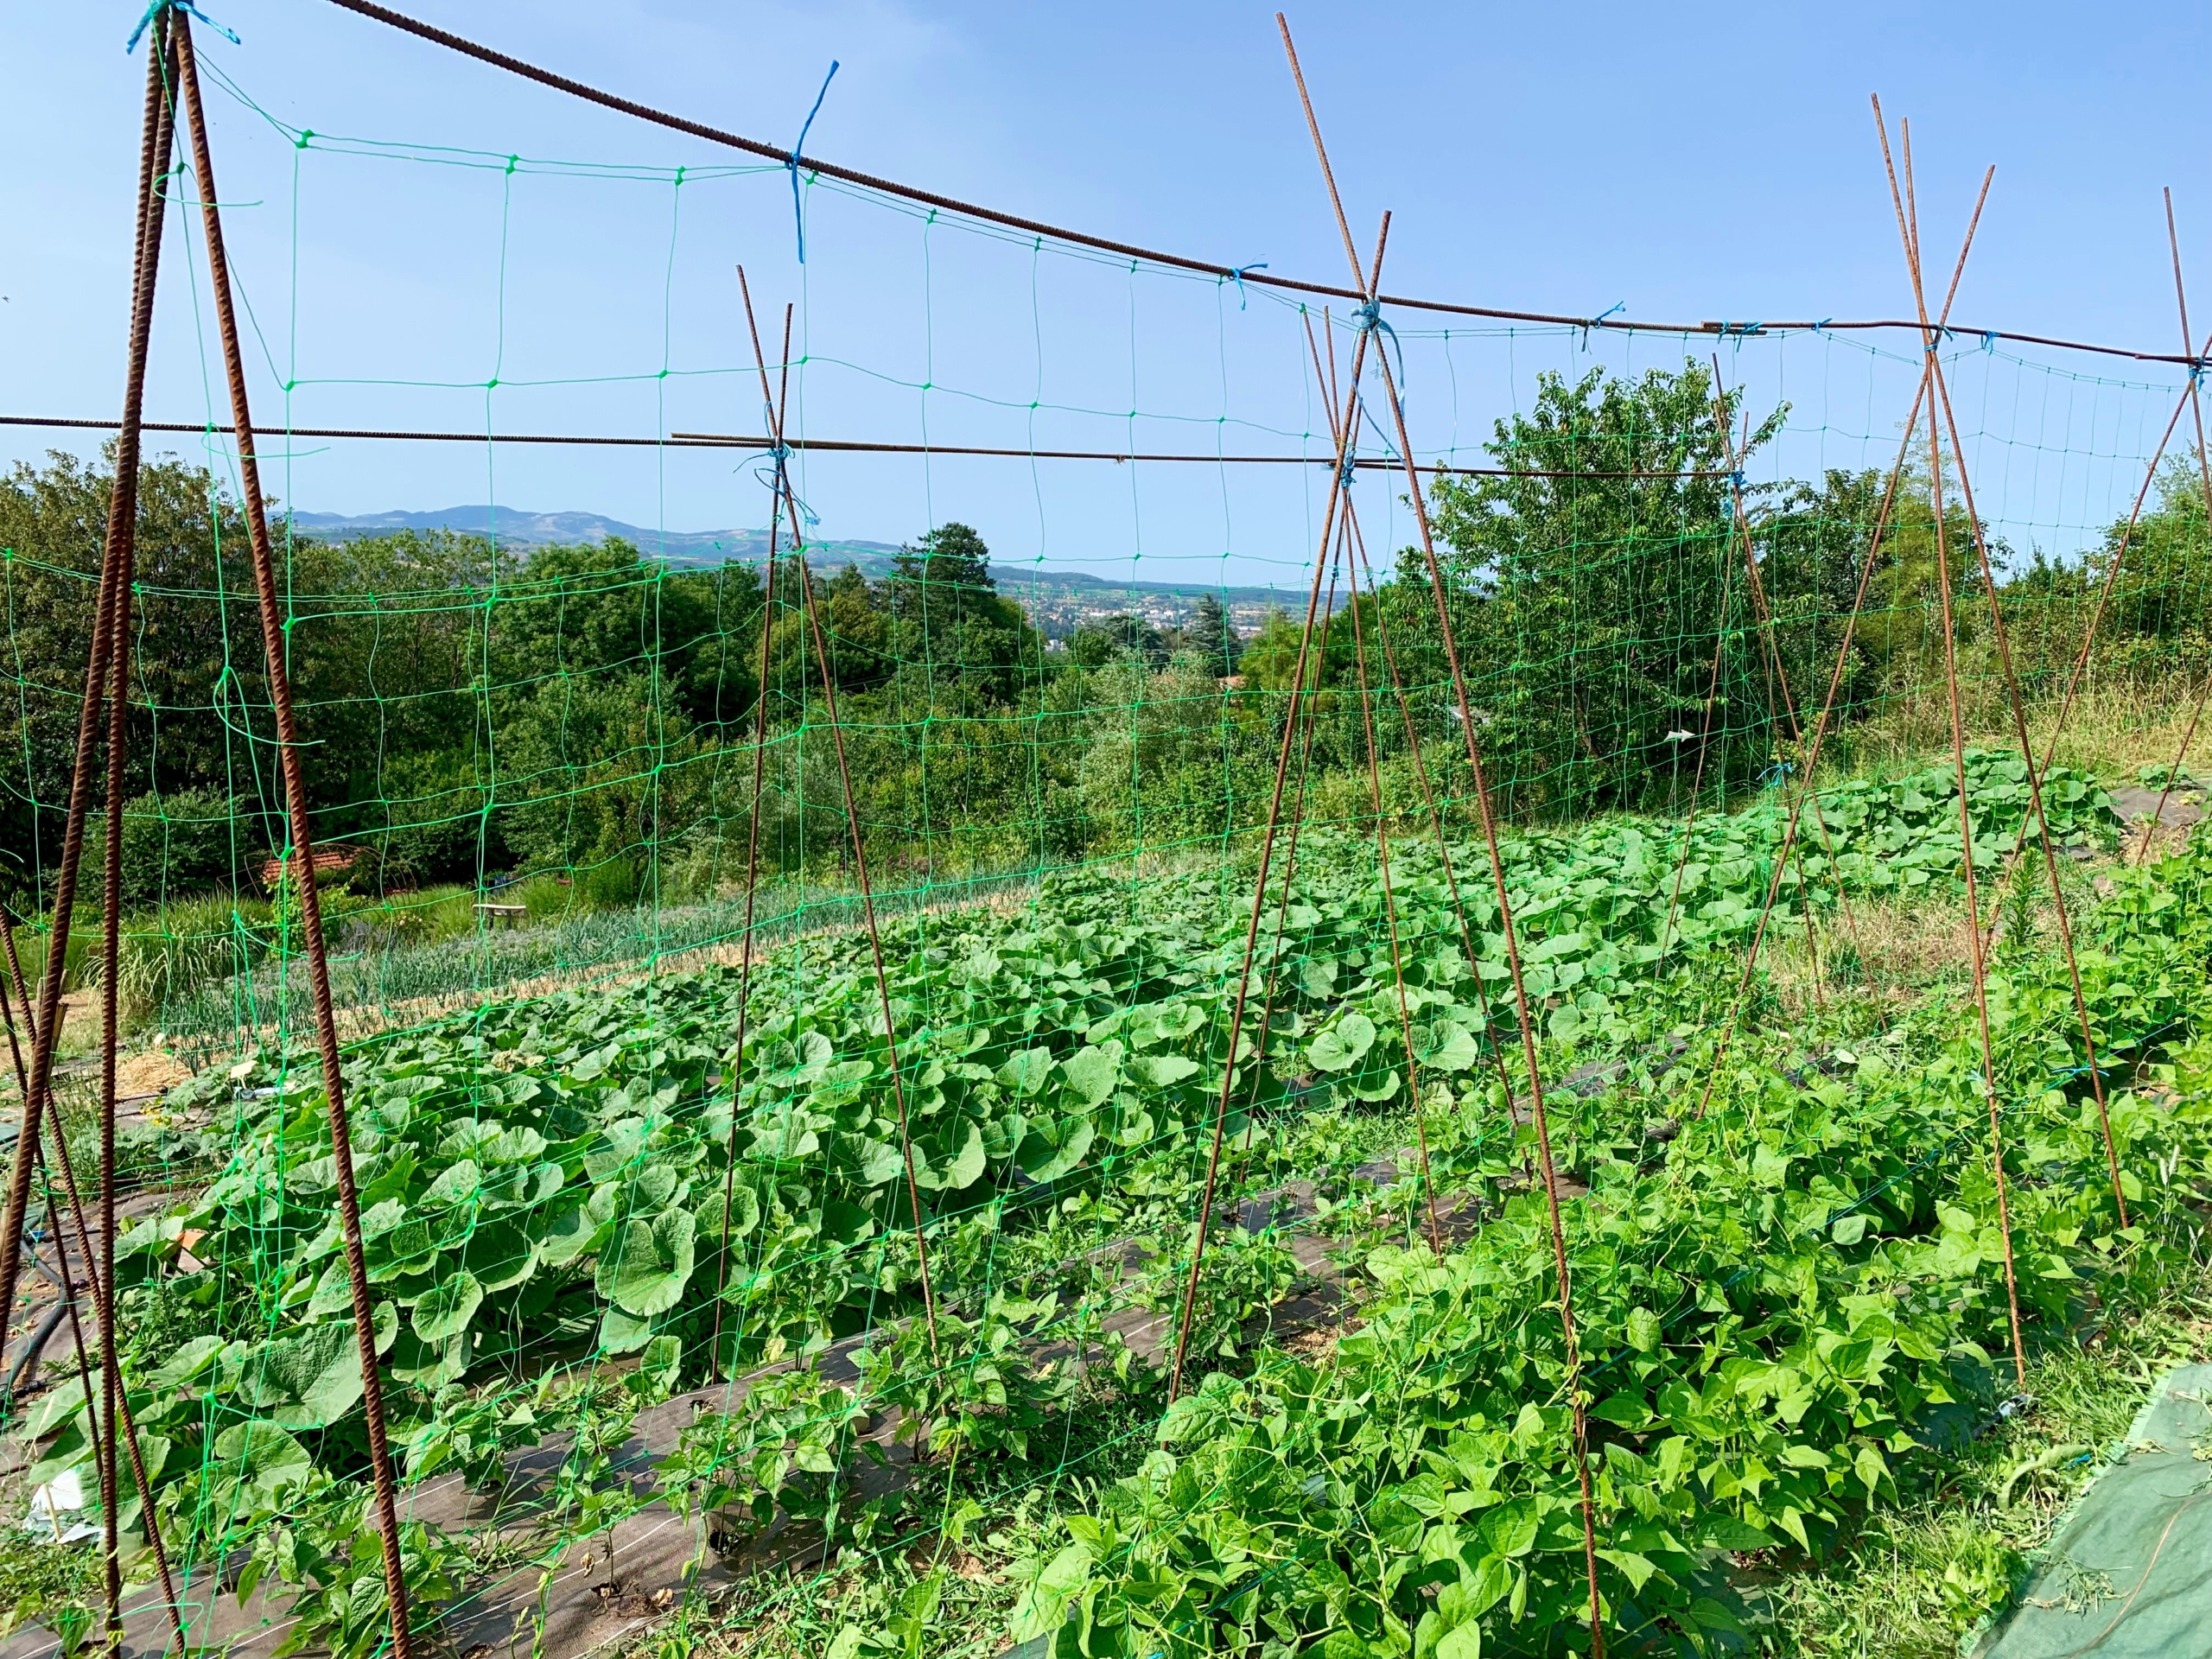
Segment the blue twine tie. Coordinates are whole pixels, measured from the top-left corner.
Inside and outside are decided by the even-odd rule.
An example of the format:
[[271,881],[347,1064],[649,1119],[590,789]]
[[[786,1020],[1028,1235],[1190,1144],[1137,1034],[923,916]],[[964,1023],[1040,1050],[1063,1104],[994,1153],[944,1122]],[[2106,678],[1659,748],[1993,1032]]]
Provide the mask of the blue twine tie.
[[793,198],[798,257],[800,264],[805,264],[804,223],[799,179],[799,166],[808,131],[824,99],[830,84],[839,67],[838,60],[833,60],[790,155],[787,163]]
[[788,459],[792,452],[789,443],[773,443],[769,446],[766,462],[755,467],[755,480],[766,486],[772,493],[772,509],[787,497],[795,507],[804,524],[810,527],[819,526],[819,518],[791,486],[788,475]]
[[1745,487],[1745,476],[1741,470],[1733,470],[1729,474],[1732,489],[1739,494]]
[[1362,332],[1386,334],[1398,360],[1397,386],[1400,396],[1403,396],[1407,385],[1402,347],[1393,327],[1381,315],[1381,301],[1379,296],[1364,302],[1353,314]]
[[1995,341],[1997,337],[1996,330],[1984,330],[1982,337],[1982,346],[1986,353],[1993,353]]
[[1586,353],[1589,348],[1589,333],[1592,327],[1599,326],[1616,313],[1624,309],[1626,304],[1624,301],[1616,303],[1594,317],[1580,325],[1580,348]]
[[1397,453],[1389,434],[1385,432],[1366,405],[1363,397],[1359,400],[1358,407],[1367,423],[1376,437],[1386,459],[1395,457]]
[[1781,787],[1794,769],[1792,763],[1783,761],[1774,764],[1760,775],[1759,785],[1761,788],[1770,790]]
[[1245,272],[1267,269],[1267,262],[1258,262],[1230,269],[1229,274],[1238,288],[1240,298],[1239,311],[1245,311],[1247,297],[1243,280]]
[[233,31],[209,17],[189,0],[152,0],[126,43],[126,54],[131,54],[146,30],[162,12],[173,9],[185,12],[235,44],[242,44],[239,36]]

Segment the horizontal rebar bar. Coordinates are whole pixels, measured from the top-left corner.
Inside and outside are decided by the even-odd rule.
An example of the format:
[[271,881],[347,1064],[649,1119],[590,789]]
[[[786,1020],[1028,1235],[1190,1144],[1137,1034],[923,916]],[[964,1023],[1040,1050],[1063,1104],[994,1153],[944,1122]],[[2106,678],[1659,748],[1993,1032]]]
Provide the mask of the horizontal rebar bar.
[[[1170,268],[1287,291],[1367,302],[1369,296],[1350,289],[1270,274],[1249,265],[1241,267],[1153,250],[1022,217],[808,156],[656,109],[547,70],[368,0],[331,0],[334,4],[510,73],[601,106],[774,162],[975,219]],[[1847,330],[1899,330],[1918,335],[1920,324],[1906,320],[1654,322],[1619,318],[1544,314],[1381,294],[1382,304],[1440,314],[1589,329],[1741,337],[1758,334]],[[2179,353],[2148,352],[2062,340],[2019,332],[1955,325],[1945,333],[2197,368],[2205,361]]]
[[[1092,451],[886,442],[875,441],[791,438],[784,442],[794,451],[1128,462],[1336,466],[1334,456]],[[476,433],[391,429],[257,427],[256,435],[353,440],[730,449],[772,452],[775,442],[765,436],[677,432],[661,437],[577,435]],[[1419,463],[1419,472],[1447,475],[1576,478],[1725,478],[1726,472],[1662,469],[1618,471],[1558,470]],[[79,429],[115,429],[112,420],[0,415],[0,425]],[[143,430],[230,435],[232,427],[212,423],[143,422]],[[1390,457],[1355,458],[1351,465],[1363,469],[1402,471],[1402,463]]]

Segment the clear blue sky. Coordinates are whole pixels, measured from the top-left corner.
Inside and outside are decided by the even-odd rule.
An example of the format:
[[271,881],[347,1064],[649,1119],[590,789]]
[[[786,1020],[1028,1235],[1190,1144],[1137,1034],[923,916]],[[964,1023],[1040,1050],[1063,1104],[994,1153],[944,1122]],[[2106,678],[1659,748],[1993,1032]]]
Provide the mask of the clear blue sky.
[[[325,135],[636,168],[620,179],[308,148],[211,86],[226,222],[264,346],[254,366],[257,414],[306,424],[619,432],[760,427],[730,265],[745,261],[771,334],[785,298],[802,299],[804,424],[815,435],[1113,448],[1294,450],[1320,429],[1294,311],[1207,283],[1110,269],[815,190],[802,272],[784,175],[717,173],[744,158],[563,99],[313,0],[207,0],[243,45],[198,32],[203,56],[279,124]],[[1306,7],[1290,13],[1357,235],[1395,210],[1386,289],[1516,308],[1683,321],[1910,315],[1866,94],[1913,120],[1929,261],[1947,267],[1984,164],[1999,176],[1956,313],[1965,321],[2172,351],[2178,336],[2158,188],[2174,186],[2200,333],[2212,324],[2212,177],[2206,176],[2212,12],[2200,4],[1993,5],[1584,8]],[[417,15],[609,89],[777,143],[790,143],[830,59],[842,64],[807,143],[810,153],[1022,213],[1166,249],[1340,282],[1344,265],[1267,5],[1055,6],[413,2]],[[118,403],[142,59],[123,54],[136,3],[11,8],[0,81],[8,239],[0,250],[3,412],[108,416]],[[1001,555],[1175,577],[1296,578],[1319,482],[1316,471],[816,460],[803,486],[827,534],[897,540],[948,517],[977,523]],[[730,456],[300,443],[270,467],[270,486],[299,508],[359,512],[486,501],[534,511],[579,508],[685,531],[760,522],[764,493]],[[1961,416],[1988,442],[1986,495],[2016,542],[2068,550],[2113,511],[2171,406],[2171,370],[1997,356],[1961,366]],[[1542,369],[1680,364],[1679,341],[1488,336],[1402,315],[1419,446],[1471,452]],[[1902,364],[1808,338],[1731,354],[1757,401],[1789,397],[1795,429],[1770,466],[1880,465],[1910,393]],[[203,291],[195,303],[180,215],[173,218],[149,416],[200,419],[219,382]],[[5,459],[34,457],[59,435],[0,429]],[[1368,492],[1376,539],[1405,534],[1380,486]]]

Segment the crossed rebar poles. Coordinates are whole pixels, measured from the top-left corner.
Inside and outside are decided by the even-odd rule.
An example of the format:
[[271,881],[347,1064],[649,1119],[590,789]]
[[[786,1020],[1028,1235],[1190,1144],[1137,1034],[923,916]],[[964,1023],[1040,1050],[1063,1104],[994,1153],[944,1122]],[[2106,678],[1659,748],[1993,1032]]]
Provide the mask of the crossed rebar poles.
[[[406,1590],[400,1566],[395,1485],[376,1352],[319,902],[312,877],[313,849],[308,803],[286,663],[283,608],[258,474],[253,426],[188,20],[173,0],[161,0],[152,19],[123,413],[45,972],[35,1010],[9,941],[12,1004],[0,993],[23,1104],[23,1122],[0,1213],[0,1307],[13,1308],[35,1167],[43,1161],[42,1135],[49,1126],[96,1324],[103,1373],[95,1402],[87,1351],[80,1334],[77,1363],[92,1421],[105,1531],[108,1647],[120,1646],[118,1440],[128,1451],[181,1652],[188,1644],[118,1362],[113,1295],[121,813],[127,764],[129,664],[142,398],[172,148],[181,109],[189,145],[231,404],[289,830],[289,861],[297,893],[334,1152],[347,1281],[365,1394],[363,1396],[394,1654],[411,1659]],[[1241,1067],[1264,1065],[1320,680],[1313,647],[1317,619],[1332,613],[1338,573],[1350,593],[1353,658],[1386,918],[1433,1249],[1443,1252],[1418,1085],[1421,1065],[1406,1000],[1362,604],[1362,570],[1369,597],[1380,600],[1350,492],[1352,477],[1375,462],[1355,454],[1365,359],[1386,302],[1380,288],[1386,213],[1371,264],[1363,270],[1355,248],[1287,24],[1277,17],[1356,286],[1347,290],[1251,276],[1359,301],[1360,327],[1338,415],[1332,343],[1328,378],[1334,463],[1242,953],[1201,1205],[1170,1377],[1170,1397],[1179,1392],[1212,1213],[1228,1114]],[[2031,817],[2047,868],[2119,1217],[2126,1224],[2122,1180],[2097,1062],[2095,1036],[2082,987],[2067,902],[2042,801],[2042,783],[2055,753],[2056,731],[2038,763],[2027,734],[2024,710],[1938,348],[1990,181],[1986,178],[1942,309],[1932,319],[1926,298],[1908,135],[1902,184],[1888,168],[1913,289],[1924,365],[1898,456],[1866,550],[1837,662],[1808,741],[1784,670],[1738,480],[1732,473],[1732,533],[1742,537],[1745,573],[1792,730],[1806,747],[1783,839],[1732,1010],[1705,1085],[1709,1100],[1808,802],[1825,840],[1813,777],[1924,404],[1946,677],[1982,1069],[1987,1098],[2016,1375],[2024,1381],[2024,1348],[1986,998],[1986,951],[1974,859],[1943,496],[1948,447],[1990,608],[2015,735],[2027,766]],[[1596,1564],[1596,1517],[1591,1481],[1580,1351],[1557,1172],[1554,1161],[1530,1003],[1522,980],[1517,935],[1475,721],[1452,620],[1448,585],[1434,545],[1421,474],[1440,469],[1415,462],[1399,389],[1386,353],[1375,353],[1387,410],[1396,435],[1473,783],[1473,809],[1485,840],[1525,1069],[1529,1118],[1535,1131],[1567,1366],[1593,1652],[1603,1652],[1603,1616]],[[105,715],[106,815],[103,854],[100,1214],[95,1239],[51,1087],[60,1016],[61,977]],[[927,1323],[934,1351],[937,1306],[907,1115],[890,988],[836,706],[835,678],[805,559],[804,520],[785,459],[795,446],[784,434],[784,397],[771,394],[748,289],[743,290],[770,428],[778,518],[789,512],[801,606],[822,679],[823,705],[839,767],[887,1042]],[[2063,728],[2160,459],[2186,405],[2196,418],[2199,475],[2212,508],[2212,466],[2208,466],[2196,378],[2204,353],[2194,354],[2175,238],[2175,275],[2185,363],[2192,370],[2103,581],[2060,707]],[[1471,965],[1475,963],[1471,929],[1389,632],[1385,606],[1373,606],[1375,635],[1406,729],[1426,816],[1436,836],[1454,913]],[[1300,753],[1299,780],[1256,1042],[1248,1053],[1243,1041],[1260,934],[1294,750]],[[605,96],[358,0],[337,3],[575,94],[724,143],[747,142]],[[772,527],[762,620],[762,700],[756,716],[753,821],[747,839],[746,941],[742,972],[749,983],[753,899],[758,869],[767,673],[778,549]],[[75,1320],[78,1298],[66,1240],[58,1237],[60,1276],[68,1315]],[[2177,769],[2193,739],[2206,698],[2200,696],[2183,734]],[[1510,1118],[1516,1116],[1502,1050],[1493,1046]],[[738,1018],[739,1065],[744,1044],[747,982],[741,982]],[[1201,263],[1121,249],[1163,264],[1211,270]],[[2017,871],[2029,821],[2024,820],[2005,877]],[[1726,406],[1715,363],[1716,412],[1725,438]],[[1035,226],[1065,240],[1105,245],[1079,234]],[[720,1296],[717,1297],[714,1363],[719,1367]],[[1004,219],[964,204],[945,204],[981,217]],[[1330,606],[1320,605],[1325,569],[1331,582]],[[742,1089],[736,1064],[730,1078],[734,1096]],[[1651,327],[1587,319],[1592,326]],[[1478,974],[1486,1029],[1491,1011]]]

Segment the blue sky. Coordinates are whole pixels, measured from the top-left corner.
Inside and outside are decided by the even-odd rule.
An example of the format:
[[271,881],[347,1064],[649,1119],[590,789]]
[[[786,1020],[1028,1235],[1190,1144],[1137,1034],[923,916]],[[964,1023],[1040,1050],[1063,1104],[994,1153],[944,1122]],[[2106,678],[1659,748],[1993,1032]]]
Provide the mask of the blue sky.
[[[241,46],[200,32],[203,59],[237,90],[209,89],[232,251],[259,330],[253,383],[260,417],[303,424],[615,432],[760,428],[731,265],[745,262],[772,340],[785,299],[801,304],[798,422],[813,435],[1068,447],[1288,452],[1326,447],[1296,310],[1254,293],[1035,248],[820,188],[809,194],[807,265],[797,264],[786,176],[467,62],[315,0],[207,0]],[[2169,351],[2178,338],[2158,187],[2174,185],[2201,334],[2212,322],[2212,182],[2204,176],[2212,11],[2182,4],[1595,8],[1312,8],[1290,15],[1357,236],[1394,210],[1386,289],[1513,308],[1687,321],[1909,315],[1910,303],[1866,97],[1913,119],[1929,258],[1947,269],[1984,164],[1999,177],[1957,306],[1961,321]],[[1267,6],[927,6],[862,0],[794,5],[416,0],[417,15],[609,89],[777,143],[791,142],[831,58],[842,64],[807,143],[810,153],[1011,211],[1161,248],[1339,282],[1344,264]],[[0,249],[0,352],[9,413],[107,416],[118,397],[140,63],[121,51],[137,6],[12,8],[0,86],[10,238]],[[801,486],[826,535],[898,540],[948,517],[977,523],[1002,556],[1177,578],[1295,579],[1323,481],[1318,469],[813,458]],[[2125,504],[2179,383],[2171,368],[1979,351],[1959,362],[1959,398],[1986,497],[2015,543],[2069,551]],[[299,508],[358,512],[491,500],[533,512],[581,508],[685,531],[759,523],[766,509],[751,467],[729,455],[299,442],[274,448],[270,486]],[[1681,340],[1499,333],[1402,314],[1416,447],[1473,458],[1494,417],[1530,397],[1537,371],[1680,365]],[[1755,402],[1791,401],[1792,433],[1762,464],[1784,472],[1886,461],[1910,393],[1908,346],[1799,337],[1725,353]],[[172,219],[149,416],[202,418],[219,370],[181,214]],[[1371,540],[1403,540],[1403,510],[1378,482],[1366,489]],[[83,441],[0,429],[8,460]]]

